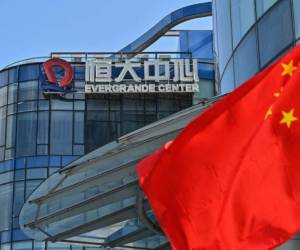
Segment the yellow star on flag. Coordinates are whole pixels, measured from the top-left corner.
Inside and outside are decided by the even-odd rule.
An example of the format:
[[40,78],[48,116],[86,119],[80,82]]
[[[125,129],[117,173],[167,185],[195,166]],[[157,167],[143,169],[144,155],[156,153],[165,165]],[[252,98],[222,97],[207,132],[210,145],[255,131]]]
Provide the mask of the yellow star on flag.
[[282,111],[282,115],[283,117],[281,121],[280,120],[280,124],[286,124],[288,128],[290,128],[292,123],[293,122],[298,120],[298,118],[294,116],[294,109],[292,109],[288,112],[286,112]]
[[282,76],[288,75],[291,76],[295,73],[293,72],[298,68],[294,66],[294,63],[292,59],[289,63],[290,64],[285,64],[283,63],[281,64],[284,70],[282,73]]
[[272,106],[270,107],[269,108],[265,115],[265,120],[270,116],[272,115]]

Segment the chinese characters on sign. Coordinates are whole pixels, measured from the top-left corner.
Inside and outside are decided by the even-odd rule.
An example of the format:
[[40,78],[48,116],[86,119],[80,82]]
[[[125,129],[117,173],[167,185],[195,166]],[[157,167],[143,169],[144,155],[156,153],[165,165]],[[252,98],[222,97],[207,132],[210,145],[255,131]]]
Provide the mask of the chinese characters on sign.
[[[138,62],[132,62],[128,60],[124,62],[119,62],[115,63],[108,59],[104,59],[100,60],[86,61],[86,78],[85,93],[144,93],[167,92],[198,92],[199,88],[198,83],[199,79],[198,72],[198,64],[197,59],[175,59],[171,61],[160,60],[144,61],[143,64]],[[129,80],[130,83],[123,83]],[[113,72],[117,72],[117,74],[113,74]]]

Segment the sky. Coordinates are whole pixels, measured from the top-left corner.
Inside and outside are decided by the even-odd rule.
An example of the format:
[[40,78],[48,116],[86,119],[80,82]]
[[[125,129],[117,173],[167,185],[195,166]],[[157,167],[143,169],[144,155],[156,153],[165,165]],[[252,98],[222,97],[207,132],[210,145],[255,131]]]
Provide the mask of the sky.
[[[210,0],[93,0],[0,0],[0,22],[1,26],[0,47],[0,69],[9,64],[23,59],[44,56],[48,56],[52,52],[94,52],[117,51],[130,43],[149,29],[165,16],[176,9],[189,5]],[[211,18],[205,18],[203,19],[191,20],[174,28],[189,29],[212,29]],[[177,40],[169,38],[163,38],[147,50],[166,50],[171,51],[177,49]]]

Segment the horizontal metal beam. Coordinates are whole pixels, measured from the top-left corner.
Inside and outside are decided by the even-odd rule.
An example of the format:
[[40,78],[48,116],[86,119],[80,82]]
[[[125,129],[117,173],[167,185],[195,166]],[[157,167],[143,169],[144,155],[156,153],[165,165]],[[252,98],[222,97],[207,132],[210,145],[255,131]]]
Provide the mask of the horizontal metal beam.
[[123,245],[137,241],[150,236],[154,235],[154,233],[145,228],[141,228],[137,230],[124,235],[111,241],[105,242],[105,245],[109,247],[119,247]]
[[37,219],[33,222],[26,224],[25,227],[29,227],[33,228],[38,226],[45,225],[60,221],[67,218],[98,208],[105,206],[109,204],[129,198],[136,195],[138,188],[138,181],[132,181],[125,185],[119,187],[112,190],[95,196],[80,203],[78,203],[70,207],[65,208],[41,218]]
[[129,176],[127,174],[135,174],[135,168],[136,164],[141,160],[139,159],[123,165],[122,165],[100,174],[96,175],[75,183],[71,185],[56,190],[48,194],[35,199],[28,201],[41,204],[46,202],[50,202],[57,199],[61,198],[65,198],[69,195],[76,193],[78,193],[96,185],[104,185],[113,182],[121,177]]
[[[63,240],[89,232],[109,226],[123,221],[131,219],[136,218],[137,214],[135,205],[131,205],[131,206],[126,207],[117,211],[82,225],[78,225],[78,226],[71,229],[63,232],[59,234],[52,236],[52,240],[59,241]],[[146,210],[150,210],[150,206],[146,201],[145,203],[145,208]]]

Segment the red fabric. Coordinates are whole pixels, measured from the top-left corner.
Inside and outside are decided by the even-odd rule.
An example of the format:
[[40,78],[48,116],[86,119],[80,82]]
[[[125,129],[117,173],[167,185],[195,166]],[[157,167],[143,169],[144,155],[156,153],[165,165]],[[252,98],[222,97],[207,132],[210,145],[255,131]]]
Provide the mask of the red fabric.
[[[137,167],[140,185],[147,196],[161,227],[169,239],[173,249],[214,250],[220,249],[231,250],[257,250],[272,249],[286,241],[300,229],[300,99],[300,47],[296,47],[276,63],[248,81],[209,109],[189,124],[172,143],[143,160]],[[290,125],[282,121],[284,112],[292,111],[294,118]],[[284,73],[284,67],[291,62],[296,67],[290,74]],[[265,114],[272,105],[272,115]]]

